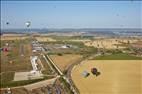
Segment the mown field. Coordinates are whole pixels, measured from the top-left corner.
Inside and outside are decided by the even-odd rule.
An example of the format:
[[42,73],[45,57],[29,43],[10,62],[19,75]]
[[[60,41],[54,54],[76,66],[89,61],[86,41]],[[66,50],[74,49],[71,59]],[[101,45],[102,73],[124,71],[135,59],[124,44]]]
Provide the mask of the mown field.
[[139,40],[137,39],[123,39],[119,38],[115,39],[117,38],[113,38],[111,39],[108,38],[104,39],[100,39],[96,40],[98,39],[94,40],[85,42],[83,43],[87,46],[92,46],[98,48],[113,49],[123,49],[128,47],[129,45],[130,44],[135,43]]
[[61,56],[57,55],[50,55],[50,57],[53,61],[61,70],[62,71],[63,71],[68,67],[70,67],[68,66],[76,62],[82,58],[82,56],[81,55],[69,54],[65,54]]
[[[77,88],[79,89],[80,93],[81,94],[141,94],[141,85],[142,69],[141,71],[142,65],[142,60],[87,60],[80,64],[74,67],[74,68],[72,71],[72,78]],[[100,73],[100,75],[96,76],[91,73],[91,68],[93,68],[93,67],[97,68],[97,69]],[[90,73],[91,74],[87,77],[85,79],[82,75],[83,71],[86,71]]]

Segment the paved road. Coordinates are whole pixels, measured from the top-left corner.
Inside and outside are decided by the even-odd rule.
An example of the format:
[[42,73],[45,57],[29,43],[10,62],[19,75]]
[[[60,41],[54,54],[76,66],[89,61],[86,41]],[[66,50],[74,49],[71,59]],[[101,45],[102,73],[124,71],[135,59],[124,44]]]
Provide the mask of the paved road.
[[67,70],[67,75],[66,76],[68,79],[71,85],[72,86],[73,86],[77,94],[79,94],[79,91],[76,87],[73,81],[72,82],[71,72],[74,66],[79,64],[87,58],[83,58],[85,59],[81,59],[78,61],[69,66]]
[[[50,63],[52,63],[52,64],[56,70],[58,71],[59,74],[59,76],[63,76],[64,80],[66,80],[66,82],[70,84],[70,86],[73,92],[74,92],[74,94],[78,94],[76,90],[78,90],[75,88],[75,86],[73,86],[73,84],[70,83],[69,79],[66,76],[64,76],[63,72],[58,67],[52,60],[48,55],[46,55],[48,59],[48,60],[46,59],[45,55],[42,56],[45,58],[47,63],[49,63],[50,66]],[[44,53],[44,50],[43,53]],[[49,63],[49,62],[51,62]],[[44,48],[43,48],[44,49]]]
[[75,66],[86,60],[95,56],[98,56],[102,54],[98,53],[93,55],[92,55],[88,57],[86,57],[82,59],[79,60],[68,67],[67,71],[67,75],[66,75],[72,87],[73,86],[74,87],[77,94],[79,94],[79,91],[75,85],[73,81],[71,76],[71,72],[74,67]]
[[54,84],[54,83],[58,77],[51,79],[42,81],[35,83],[23,86],[25,88],[28,90],[30,90],[38,88],[49,85],[50,84]]
[[23,56],[24,56],[24,46],[21,42],[20,47],[20,55]]
[[[54,84],[54,83],[56,80],[57,79],[60,77],[58,75],[56,78],[52,78],[52,79],[45,80],[31,84],[26,85],[22,86],[10,87],[13,89],[19,88],[23,88],[23,87],[27,89],[27,90],[31,90],[37,88],[44,86],[51,85],[49,84]],[[0,90],[5,90],[7,88],[0,88]]]
[[[72,80],[71,76],[71,72],[74,66],[79,64],[83,61],[89,58],[90,57],[88,57],[81,59],[75,63],[71,64],[68,68],[67,70],[67,74],[65,77],[62,72],[56,65],[48,55],[47,56],[48,60],[49,60],[59,73],[60,76],[64,76],[62,77],[67,81],[65,82],[69,83],[71,88],[74,93],[75,94],[79,94],[79,91],[76,87]],[[46,58],[45,55],[44,58]],[[44,49],[44,48],[43,47],[43,49]],[[44,53],[44,52],[43,51],[43,53]]]

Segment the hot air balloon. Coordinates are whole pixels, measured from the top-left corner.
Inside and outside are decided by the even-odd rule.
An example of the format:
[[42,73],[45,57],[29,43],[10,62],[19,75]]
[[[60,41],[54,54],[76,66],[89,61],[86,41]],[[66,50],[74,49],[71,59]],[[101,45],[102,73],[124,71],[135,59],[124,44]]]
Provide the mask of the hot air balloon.
[[11,23],[7,22],[6,21],[6,25],[9,25]]
[[32,22],[28,21],[24,24],[28,27],[30,27],[31,23]]

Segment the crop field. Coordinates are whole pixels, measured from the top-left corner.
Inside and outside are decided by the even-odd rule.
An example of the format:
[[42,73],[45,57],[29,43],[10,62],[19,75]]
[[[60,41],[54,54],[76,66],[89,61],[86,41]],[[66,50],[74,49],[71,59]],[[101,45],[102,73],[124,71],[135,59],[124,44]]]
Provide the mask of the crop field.
[[[83,55],[92,54],[97,52],[97,49],[93,47],[91,47],[85,46],[83,42],[68,41],[66,39],[65,41],[61,41],[47,42],[40,42],[45,45],[43,46],[48,49],[46,50],[50,53],[48,54],[79,54]],[[67,45],[71,46],[68,48],[64,48],[61,46],[66,46]]]
[[[23,88],[15,88],[17,89],[13,89],[11,90],[13,94],[27,94],[27,90]],[[5,90],[1,90],[1,94],[4,94],[4,91],[7,91]]]
[[70,36],[37,36],[39,37],[34,37],[40,42],[49,42],[47,41],[51,42],[60,41],[65,41],[78,42],[91,41],[89,40],[94,38],[92,37],[86,37],[74,36],[68,37]]
[[142,57],[138,57],[127,54],[121,53],[119,53],[115,54],[117,53],[109,55],[98,56],[93,59],[98,60],[142,60]]
[[[80,64],[74,67],[74,68],[72,71],[72,78],[77,88],[79,89],[80,93],[81,94],[140,94],[142,93],[141,89],[141,85],[142,69],[141,71],[142,65],[142,60],[86,60]],[[93,67],[97,68],[97,69],[100,73],[100,75],[96,76],[91,73],[91,68],[93,68]],[[87,77],[83,77],[82,74],[83,71],[86,71],[90,73],[91,74]]]
[[[1,48],[8,48],[8,51],[1,51],[1,55],[0,53],[1,58],[0,65],[1,63],[0,71],[1,69],[0,74],[0,75],[2,83],[5,83],[9,81],[12,81],[14,76],[14,73],[17,72],[30,71],[32,68],[30,61],[31,50],[31,46],[29,42],[29,40],[25,39],[27,40],[1,40]],[[9,45],[6,45],[7,44]]]
[[[23,43],[21,44],[21,41],[16,41],[16,40],[14,41],[2,41],[1,40],[2,44],[7,43],[9,43],[9,51],[6,52],[2,51],[1,52],[1,63],[0,61],[1,65],[1,72],[10,71],[22,71],[31,69],[30,66],[31,65],[29,59],[30,54],[31,56],[31,47],[29,43],[28,44],[27,40],[23,41]],[[23,48],[21,48],[21,46],[22,44],[23,46]],[[23,53],[21,51],[21,49],[23,49]],[[23,55],[25,56],[21,56],[21,54],[25,54]]]
[[44,67],[42,71],[43,74],[48,75],[52,74],[52,71],[50,67],[46,62],[44,58],[41,56],[40,55],[40,59],[43,66]]
[[51,58],[58,67],[63,71],[70,65],[73,63],[77,62],[78,60],[82,58],[82,56],[81,55],[67,54],[63,54],[62,56],[56,55],[50,55]]
[[34,37],[40,42],[52,42],[61,41],[65,42],[63,41],[74,42],[82,42],[82,43],[87,41],[91,41],[93,38],[94,40],[93,36],[82,36],[84,37],[80,36],[37,36],[39,37]]
[[57,41],[54,39],[49,37],[45,37],[41,36],[43,37],[35,37],[39,42],[43,42],[50,41]]
[[21,34],[4,34],[1,36],[1,40],[21,40],[29,38],[27,37],[29,36],[24,36]]
[[137,41],[137,42],[130,44],[134,47],[142,48],[142,39],[141,41]]
[[97,40],[84,42],[85,45],[88,46],[92,46],[98,48],[102,48],[111,49],[115,49],[120,48],[118,49],[126,48],[126,46],[121,45],[123,44],[127,44],[134,43],[138,41],[137,39],[99,39]]
[[72,41],[82,41],[94,39],[94,36],[69,36],[65,35],[67,36],[49,36],[52,38],[56,40],[65,41],[63,40]]

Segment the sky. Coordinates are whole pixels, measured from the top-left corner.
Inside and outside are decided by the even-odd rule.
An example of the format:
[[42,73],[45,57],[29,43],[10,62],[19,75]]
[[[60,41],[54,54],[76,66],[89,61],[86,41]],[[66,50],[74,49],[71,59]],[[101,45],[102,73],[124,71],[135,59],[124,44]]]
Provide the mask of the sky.
[[[113,1],[1,1],[1,28],[7,29],[8,28],[26,28],[25,23],[28,21],[32,22],[31,23],[31,27],[29,28],[142,28],[142,1],[115,1],[111,0]],[[11,23],[8,25],[5,23],[7,22]]]

